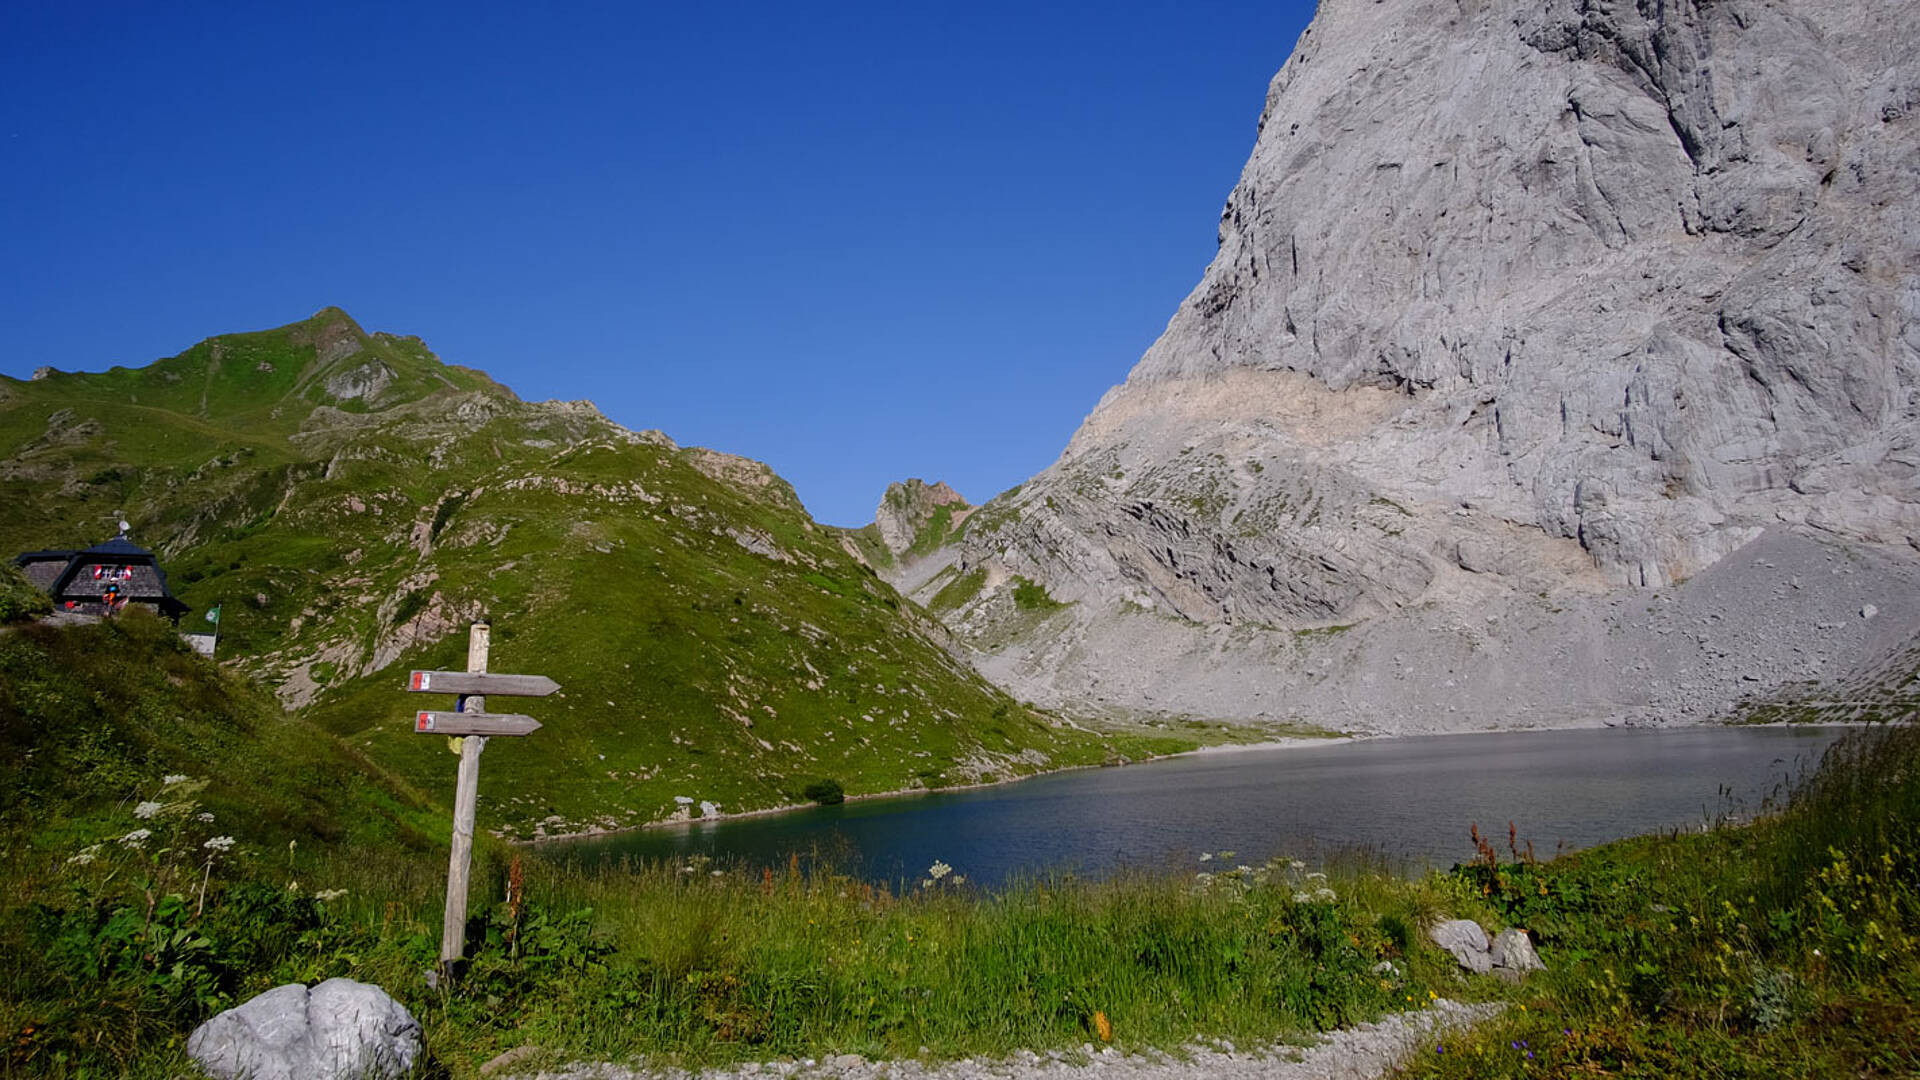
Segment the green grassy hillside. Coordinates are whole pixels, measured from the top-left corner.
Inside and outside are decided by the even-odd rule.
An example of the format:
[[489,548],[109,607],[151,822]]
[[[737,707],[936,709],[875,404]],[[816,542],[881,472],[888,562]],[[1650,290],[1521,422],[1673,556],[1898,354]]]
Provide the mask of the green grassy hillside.
[[832,778],[852,794],[987,780],[1182,744],[1116,745],[1013,703],[949,655],[942,630],[875,576],[839,531],[815,526],[788,485],[761,464],[621,429],[585,403],[526,403],[479,373],[443,364],[418,339],[367,333],[336,308],[288,328],[216,337],[144,368],[0,382],[0,500],[15,508],[0,521],[0,551],[84,545],[105,538],[124,515],[136,540],[159,551],[179,595],[198,610],[222,606],[222,660],[274,687],[282,702],[412,784],[435,791],[452,783],[445,740],[411,734],[409,710],[445,701],[400,693],[408,667],[462,667],[467,622],[484,616],[494,624],[494,670],[547,673],[565,685],[563,696],[524,706],[547,726],[527,739],[493,741],[484,773],[481,825],[514,837],[628,826],[673,815],[680,796],[734,811],[800,802],[807,783]]

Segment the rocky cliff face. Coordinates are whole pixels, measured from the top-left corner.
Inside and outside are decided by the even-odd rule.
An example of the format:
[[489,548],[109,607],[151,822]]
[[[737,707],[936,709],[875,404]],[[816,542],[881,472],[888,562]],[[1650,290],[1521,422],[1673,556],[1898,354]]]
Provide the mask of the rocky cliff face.
[[963,521],[970,508],[963,496],[941,480],[930,485],[916,477],[903,482],[889,485],[876,512],[874,525],[881,543],[896,557],[908,555],[917,546],[923,549],[937,547],[947,539],[949,531]]
[[[1269,90],[1254,151],[1222,214],[1218,257],[1127,380],[1104,397],[1054,466],[971,522],[955,572],[982,565],[1036,580],[1080,610],[1053,631],[1069,644],[1099,622],[1151,611],[1178,624],[1153,659],[1131,648],[1119,663],[1190,690],[1220,664],[1183,659],[1200,627],[1233,625],[1282,633],[1404,615],[1427,606],[1470,611],[1526,598],[1563,607],[1622,587],[1671,589],[1773,529],[1909,555],[1920,546],[1920,114],[1920,3],[1729,0],[1326,0]],[[1042,697],[1086,694],[1108,667],[1090,650],[1040,667],[1041,650],[996,658],[999,675]],[[1221,689],[1181,706],[1233,713],[1247,694]]]

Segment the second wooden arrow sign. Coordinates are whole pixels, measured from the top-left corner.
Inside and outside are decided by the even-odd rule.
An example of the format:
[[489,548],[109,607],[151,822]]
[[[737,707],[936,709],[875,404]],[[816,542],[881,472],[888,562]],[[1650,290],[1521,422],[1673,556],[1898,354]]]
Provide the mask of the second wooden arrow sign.
[[447,711],[420,711],[416,717],[416,732],[441,734],[452,736],[518,736],[528,734],[542,727],[539,722],[528,716],[513,714],[468,713]]

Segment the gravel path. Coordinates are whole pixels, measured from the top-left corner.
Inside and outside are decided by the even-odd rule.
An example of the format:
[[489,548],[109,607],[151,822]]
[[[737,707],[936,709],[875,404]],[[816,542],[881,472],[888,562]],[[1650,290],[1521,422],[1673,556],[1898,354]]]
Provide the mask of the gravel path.
[[1241,1051],[1225,1041],[1206,1047],[1195,1045],[1179,1058],[1159,1051],[1128,1056],[1110,1047],[1077,1055],[1023,1051],[1000,1061],[973,1060],[927,1064],[915,1060],[872,1062],[851,1054],[816,1061],[753,1063],[731,1069],[698,1072],[579,1063],[537,1074],[537,1080],[742,1080],[775,1077],[796,1080],[1371,1080],[1382,1075],[1423,1040],[1463,1028],[1498,1013],[1499,1004],[1464,1005],[1441,999],[1430,1009],[1392,1015],[1383,1020],[1333,1032],[1311,1047],[1278,1046]]

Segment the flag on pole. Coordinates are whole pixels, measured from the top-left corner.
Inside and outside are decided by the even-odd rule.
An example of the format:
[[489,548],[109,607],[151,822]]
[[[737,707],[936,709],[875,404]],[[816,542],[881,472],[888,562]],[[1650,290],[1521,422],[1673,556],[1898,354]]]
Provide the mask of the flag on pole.
[[217,605],[208,610],[204,616],[207,621],[217,626],[220,620],[221,610],[221,606]]

